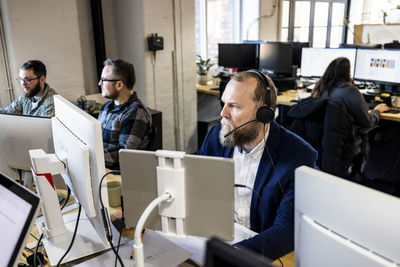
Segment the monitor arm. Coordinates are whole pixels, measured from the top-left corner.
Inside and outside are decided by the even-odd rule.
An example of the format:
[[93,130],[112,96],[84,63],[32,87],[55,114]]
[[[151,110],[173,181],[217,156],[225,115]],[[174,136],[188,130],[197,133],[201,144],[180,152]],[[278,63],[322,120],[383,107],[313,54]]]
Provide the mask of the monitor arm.
[[178,237],[182,237],[186,236],[184,225],[184,220],[186,216],[185,169],[181,162],[186,152],[159,150],[155,153],[158,158],[157,175],[157,183],[158,197],[149,204],[144,211],[138,222],[135,231],[134,246],[135,267],[144,267],[144,259],[143,244],[141,240],[141,234],[146,221],[152,210],[159,206],[159,215],[161,216],[162,232],[167,235]]
[[55,154],[47,154],[41,149],[37,149],[29,151],[32,166],[31,168],[38,194],[41,200],[41,209],[44,217],[45,225],[42,229],[42,232],[55,243],[64,242],[64,237],[67,232],[64,224],[58,199],[52,176],[66,171],[66,157],[60,157]]

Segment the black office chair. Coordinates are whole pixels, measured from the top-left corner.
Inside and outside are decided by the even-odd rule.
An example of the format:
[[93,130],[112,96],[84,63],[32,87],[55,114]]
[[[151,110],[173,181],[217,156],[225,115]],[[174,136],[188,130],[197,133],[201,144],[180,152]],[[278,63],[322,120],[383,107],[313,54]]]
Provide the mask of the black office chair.
[[162,148],[159,143],[158,140],[158,130],[156,126],[154,125],[152,125],[151,130],[151,134],[149,136],[149,142],[146,150],[153,151],[155,151]]
[[360,164],[354,164],[354,159],[364,160],[366,156],[366,140],[367,133],[355,135],[353,127],[353,120],[343,107],[324,98],[308,98],[302,100],[290,109],[284,121],[284,126],[300,136],[318,151],[317,165],[321,170],[340,177],[353,180],[348,172],[350,167],[354,174],[361,172],[362,161]]
[[400,196],[400,138],[399,140],[400,132],[400,126],[393,124],[384,124],[377,129],[370,133],[369,143],[370,145],[368,159],[366,164],[365,179],[361,182],[365,185],[376,189],[396,196]]

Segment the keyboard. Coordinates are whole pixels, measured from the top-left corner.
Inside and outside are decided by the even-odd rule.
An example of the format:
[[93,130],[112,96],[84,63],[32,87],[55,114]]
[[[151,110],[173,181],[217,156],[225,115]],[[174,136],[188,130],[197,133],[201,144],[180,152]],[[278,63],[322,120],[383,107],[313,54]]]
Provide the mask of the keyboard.
[[400,109],[394,109],[392,108],[388,111],[384,113],[396,114],[399,114],[400,113]]

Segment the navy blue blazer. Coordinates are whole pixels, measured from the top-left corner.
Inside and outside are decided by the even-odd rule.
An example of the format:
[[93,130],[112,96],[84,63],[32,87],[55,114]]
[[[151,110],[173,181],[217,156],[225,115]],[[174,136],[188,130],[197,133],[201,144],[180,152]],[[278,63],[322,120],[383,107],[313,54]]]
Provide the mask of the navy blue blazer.
[[[315,167],[317,156],[317,152],[311,146],[298,136],[273,121],[270,124],[270,130],[266,145],[260,161],[253,189],[250,210],[250,218],[251,230],[260,233],[249,239],[241,241],[238,245],[241,245],[262,254],[271,259],[276,259],[290,252],[294,249],[294,170],[298,167],[304,165]],[[198,153],[200,155],[216,156],[228,158],[232,158],[233,152],[233,147],[223,147],[219,141],[219,134],[221,127],[220,124],[213,127],[208,133]],[[271,161],[268,155],[267,147],[269,151],[274,167],[271,165]]]

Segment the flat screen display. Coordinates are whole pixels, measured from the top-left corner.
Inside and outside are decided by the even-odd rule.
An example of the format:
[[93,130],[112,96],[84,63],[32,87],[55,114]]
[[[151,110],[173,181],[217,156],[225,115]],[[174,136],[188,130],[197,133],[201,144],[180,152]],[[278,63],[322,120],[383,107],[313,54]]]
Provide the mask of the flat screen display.
[[306,77],[321,77],[325,71],[330,62],[339,57],[345,57],[350,60],[351,68],[350,70],[352,78],[354,75],[354,70],[356,54],[357,49],[353,48],[302,48],[301,69],[301,76]]
[[293,44],[291,43],[273,42],[269,42],[264,44],[260,44],[260,69],[266,69],[271,70],[275,72],[282,73],[292,73],[292,62]]
[[218,65],[227,68],[233,68],[250,69],[259,67],[258,60],[258,54],[259,44],[255,43],[236,44],[230,43],[219,43],[218,46]]
[[366,80],[382,82],[400,84],[400,50],[392,50],[370,49],[361,49],[357,51],[355,73],[354,78],[360,80]]
[[1,261],[0,266],[14,266],[16,262],[27,237],[29,233],[37,211],[39,203],[39,198],[29,190],[18,184],[4,175],[0,174],[0,235],[3,241],[0,244],[0,257]]

